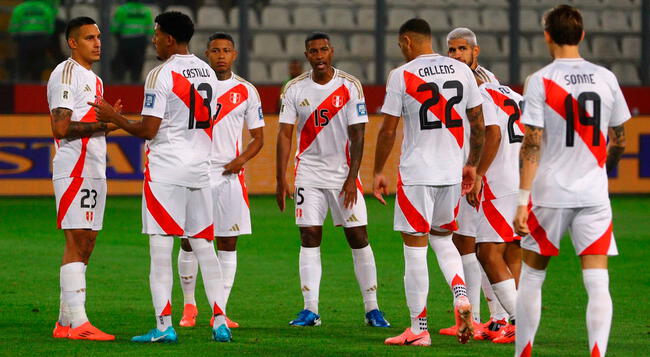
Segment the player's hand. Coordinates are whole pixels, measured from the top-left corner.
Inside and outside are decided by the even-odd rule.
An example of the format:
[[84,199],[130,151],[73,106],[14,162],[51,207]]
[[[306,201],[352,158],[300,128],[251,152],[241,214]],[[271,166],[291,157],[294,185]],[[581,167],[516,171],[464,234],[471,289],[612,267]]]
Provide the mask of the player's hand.
[[467,165],[465,165],[462,170],[461,196],[467,194],[473,188],[476,178],[476,167]]
[[118,114],[113,105],[112,106],[101,97],[97,97],[95,102],[88,102],[86,103],[94,108],[95,112],[97,121],[102,122],[108,123],[113,122],[112,117],[117,114]]
[[356,204],[357,200],[357,194],[356,179],[347,178],[339,195],[344,195],[344,206],[346,209],[350,209]]
[[118,129],[120,127],[113,123],[107,123],[106,126],[105,134],[108,135],[108,133],[109,133]]
[[237,174],[241,171],[243,166],[246,162],[240,157],[242,156],[238,156],[229,163],[224,166],[225,171],[224,169],[223,175]]
[[479,207],[482,188],[482,177],[481,175],[477,175],[476,179],[472,188],[467,194],[466,197],[467,201],[472,207],[477,208]]
[[293,199],[292,191],[289,188],[289,184],[284,180],[278,182],[276,188],[276,200],[279,208],[282,213],[285,210],[286,198],[288,195],[290,199]]
[[116,113],[121,114],[122,112],[123,106],[121,102],[121,99],[118,99],[113,106],[113,110],[114,109]]
[[388,195],[387,186],[387,181],[385,175],[380,173],[374,175],[373,184],[373,195],[378,201],[384,205],[387,205],[382,195]]
[[516,215],[513,223],[514,227],[515,233],[522,237],[527,236],[530,232],[527,222],[528,220],[529,211],[528,206],[521,205],[517,207]]

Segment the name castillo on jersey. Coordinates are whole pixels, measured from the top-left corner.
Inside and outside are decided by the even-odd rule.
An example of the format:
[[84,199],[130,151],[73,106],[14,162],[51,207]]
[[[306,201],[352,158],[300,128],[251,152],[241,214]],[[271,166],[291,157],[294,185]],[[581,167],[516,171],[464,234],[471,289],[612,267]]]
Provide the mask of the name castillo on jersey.
[[238,156],[242,149],[242,132],[245,124],[248,131],[265,126],[260,96],[255,87],[250,83],[233,73],[229,79],[222,81],[218,81],[219,86],[216,91],[217,105],[217,110],[214,118],[212,130],[212,143],[211,160],[214,169],[220,169]]
[[311,79],[312,71],[306,72],[287,83],[282,93],[282,103],[279,122],[297,126],[297,149],[294,163],[295,167],[296,185],[330,189],[340,189],[345,181],[349,172],[349,147],[348,126],[368,122],[367,112],[362,87],[358,79],[335,68],[333,78],[322,86]]
[[544,128],[539,166],[532,188],[532,201],[534,205],[549,207],[581,207],[594,206],[608,203],[608,184],[605,165],[608,128],[621,125],[631,117],[624,97],[615,76],[605,68],[591,63],[581,58],[573,59],[557,59],[529,77],[525,91],[525,104],[522,119],[523,124]]
[[150,72],[146,80],[142,115],[160,118],[161,122],[158,132],[154,138],[145,142],[145,150],[147,161],[145,168],[145,180],[189,187],[207,187],[209,183],[209,157],[211,149],[212,127],[212,117],[217,112],[215,94],[219,87],[215,72],[204,62],[193,55],[180,55],[176,54]]
[[399,172],[403,185],[453,185],[461,182],[462,168],[464,162],[463,149],[465,142],[465,132],[469,123],[465,110],[481,105],[482,99],[472,71],[464,63],[436,54],[429,54],[420,56],[392,71],[389,76],[384,104],[381,111],[388,115],[404,118],[404,138],[402,144]]
[[[94,108],[87,104],[87,102],[94,102],[97,96],[101,97],[103,93],[103,82],[91,69],[87,69],[71,58],[58,65],[51,74],[47,86],[47,98],[50,111],[57,108],[64,108],[72,111],[71,122],[97,122]],[[56,152],[53,161],[53,179],[68,177],[101,178],[106,178],[106,144],[104,132],[96,132],[89,137],[81,138],[55,140]]]

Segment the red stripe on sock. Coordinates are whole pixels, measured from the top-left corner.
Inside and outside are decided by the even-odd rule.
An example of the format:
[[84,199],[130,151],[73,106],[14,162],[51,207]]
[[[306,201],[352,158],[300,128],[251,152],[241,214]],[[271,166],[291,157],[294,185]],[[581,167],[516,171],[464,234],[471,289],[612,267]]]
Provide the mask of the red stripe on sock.
[[217,303],[215,301],[213,308],[213,315],[222,315],[224,314],[223,310],[219,307]]
[[166,305],[164,309],[162,311],[160,315],[161,316],[167,316],[171,315],[172,309],[170,301],[168,300]]
[[597,342],[596,344],[595,342],[594,347],[591,352],[591,357],[600,357],[601,355],[601,354],[598,347]]
[[452,280],[451,285],[452,287],[456,285],[465,285],[465,283],[462,278],[458,275],[456,274]]
[[525,346],[525,347],[521,354],[520,353],[520,357],[531,357],[532,353],[532,346],[530,342]]
[[416,317],[419,318],[426,318],[427,316],[427,311],[426,306],[425,306],[421,313]]

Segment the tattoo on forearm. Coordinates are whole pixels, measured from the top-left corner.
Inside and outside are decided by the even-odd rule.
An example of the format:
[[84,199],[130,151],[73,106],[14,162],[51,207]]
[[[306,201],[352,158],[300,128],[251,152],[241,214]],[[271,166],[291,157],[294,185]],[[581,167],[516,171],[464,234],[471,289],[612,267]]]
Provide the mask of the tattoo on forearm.
[[625,150],[625,136],[624,127],[622,124],[621,126],[613,127],[611,131],[610,142],[608,149],[606,163],[606,169],[608,173],[612,171],[615,167],[616,168],[621,157]]
[[524,166],[527,162],[530,163],[537,164],[539,160],[540,153],[540,149],[542,138],[543,132],[543,128],[526,125],[525,130],[525,134],[521,148],[520,155],[520,172],[522,172]]
[[87,123],[83,122],[71,122],[66,133],[66,137],[75,138],[86,137],[90,136],[96,132],[107,131],[107,124],[102,122]]
[[467,164],[471,166],[475,166],[478,164],[485,139],[485,129],[482,110],[482,106],[478,106],[467,111],[468,117],[470,124],[470,150]]
[[61,121],[61,120],[65,120],[70,118],[73,112],[69,109],[63,108],[56,108],[52,110],[51,115],[52,113],[52,118],[55,123]]

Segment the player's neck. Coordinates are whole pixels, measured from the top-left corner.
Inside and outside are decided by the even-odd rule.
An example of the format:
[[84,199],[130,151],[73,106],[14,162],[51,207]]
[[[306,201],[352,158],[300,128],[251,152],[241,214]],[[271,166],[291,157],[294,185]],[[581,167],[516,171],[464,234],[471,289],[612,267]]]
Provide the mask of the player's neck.
[[219,72],[215,72],[219,81],[224,81],[229,79],[232,78],[233,74],[231,70],[227,70],[229,71]]
[[312,80],[316,83],[322,85],[326,84],[333,78],[334,74],[334,68],[330,66],[328,70],[323,72],[320,72],[312,71]]
[[189,55],[190,53],[187,44],[177,44],[173,49],[171,55]]
[[413,49],[412,56],[411,60],[423,55],[428,55],[435,54],[435,52],[431,46],[427,46],[417,47]]
[[92,66],[93,63],[85,60],[81,57],[77,55],[77,54],[73,52],[71,55],[71,58],[80,65],[88,70],[91,70]]
[[562,59],[581,58],[579,51],[579,46],[568,46],[570,45],[561,46],[555,45],[552,50],[554,60],[555,59]]

